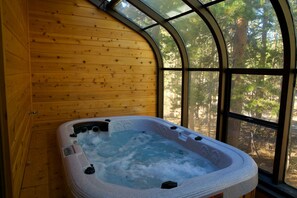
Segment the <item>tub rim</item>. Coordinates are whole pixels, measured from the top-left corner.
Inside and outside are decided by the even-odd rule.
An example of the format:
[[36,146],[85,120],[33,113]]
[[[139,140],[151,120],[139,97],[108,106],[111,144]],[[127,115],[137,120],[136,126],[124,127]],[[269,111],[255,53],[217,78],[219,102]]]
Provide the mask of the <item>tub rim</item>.
[[[176,195],[181,193],[182,189],[187,191],[189,193],[182,193],[184,197],[198,197],[211,196],[222,192],[226,195],[231,194],[227,197],[234,197],[243,195],[255,189],[258,182],[258,169],[256,164],[252,158],[247,154],[240,150],[227,144],[218,141],[206,136],[199,134],[203,139],[203,142],[220,147],[220,151],[226,154],[232,152],[231,158],[232,164],[226,167],[202,176],[192,178],[185,181],[177,187],[169,190],[167,189],[154,188],[148,189],[135,189],[104,182],[95,178],[95,175],[85,175],[82,170],[91,164],[80,147],[80,146],[73,144],[73,139],[68,137],[72,131],[72,125],[80,122],[97,121],[108,119],[112,121],[118,120],[145,120],[156,121],[167,126],[176,126],[180,129],[193,133],[197,135],[197,133],[184,127],[176,125],[163,119],[149,116],[113,116],[111,117],[107,117],[85,118],[69,121],[59,126],[57,133],[58,141],[63,163],[64,171],[67,176],[66,178],[69,189],[76,197],[98,197],[100,193],[100,197],[132,197],[150,197],[156,193],[162,197],[176,197]],[[78,151],[76,153],[68,156],[64,156],[64,148],[72,146]],[[193,184],[200,187],[198,191],[192,188]],[[74,161],[81,166],[73,166],[73,161]],[[113,192],[116,188],[122,193]]]

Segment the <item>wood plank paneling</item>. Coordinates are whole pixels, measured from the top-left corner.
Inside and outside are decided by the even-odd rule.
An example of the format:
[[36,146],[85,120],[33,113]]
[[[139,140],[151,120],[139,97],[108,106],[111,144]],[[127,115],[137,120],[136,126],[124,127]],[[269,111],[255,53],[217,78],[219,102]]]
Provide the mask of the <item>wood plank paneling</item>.
[[[31,67],[33,111],[37,112],[33,120],[31,145],[29,151],[23,183],[21,197],[66,197],[65,192],[61,162],[56,143],[56,129],[61,123],[78,118],[126,115],[156,115],[156,64],[153,52],[147,42],[135,32],[98,9],[86,0],[29,0],[30,53]],[[11,52],[9,58],[14,57],[15,53]],[[18,72],[11,69],[10,73]],[[11,83],[10,87],[18,86]],[[27,85],[19,85],[24,88]],[[13,62],[21,61],[17,59]],[[21,79],[15,83],[23,81]]]
[[26,74],[28,74],[30,73],[30,68],[26,67],[23,66],[23,62],[28,60],[25,60],[23,59],[17,55],[10,53],[12,52],[6,51],[6,55],[5,59],[6,65],[6,75]]
[[63,27],[63,25],[75,25],[83,27],[99,27],[105,29],[112,29],[124,31],[128,31],[127,27],[124,25],[114,20],[109,20],[103,17],[102,18],[84,17],[73,15],[67,15],[58,13],[50,14],[43,12],[35,11],[31,11],[29,15],[33,18],[30,20],[30,24],[34,25],[35,24],[44,24],[41,26],[45,27],[45,23],[47,25],[54,25],[58,24],[58,25]]
[[[99,37],[87,36],[81,35],[83,36],[72,35],[71,33],[66,36],[64,36],[60,34],[50,34],[46,33],[41,35],[40,33],[36,34],[31,32],[31,40],[34,44],[34,42],[50,44],[69,44],[76,45],[102,47],[123,48],[128,49],[149,50],[150,48],[147,44],[147,43],[143,41],[118,39],[114,38],[109,38]],[[90,51],[93,48],[89,48]],[[31,26],[31,28],[35,28],[33,27]]]
[[47,119],[58,120],[62,121],[76,118],[87,117],[113,115],[142,114],[155,115],[156,106],[156,63],[152,50],[146,41],[136,33],[98,9],[85,0],[71,0],[63,1],[49,0],[45,1],[29,0],[29,15],[32,71],[32,91],[34,111],[38,112],[33,123],[43,122]]
[[24,62],[27,62],[27,64],[23,67],[28,68],[29,68],[28,59],[28,47],[30,46],[26,45],[24,47],[23,43],[20,42],[15,33],[5,27],[3,31],[4,43],[5,51],[7,51],[15,55],[24,60]]
[[19,197],[23,177],[25,168],[27,153],[28,153],[31,133],[32,119],[30,115],[32,104],[31,79],[30,57],[29,40],[29,28],[28,17],[27,0],[3,0],[2,2],[2,11],[1,9],[3,19],[1,23],[3,36],[4,62],[5,90],[7,119],[9,150],[10,157],[11,171],[12,197]]
[[49,44],[39,43],[33,42],[31,45],[31,52],[36,54],[38,53],[45,54],[54,52],[57,53],[70,54],[87,55],[112,56],[117,53],[119,57],[137,57],[153,59],[154,58],[150,52],[150,48],[149,50],[143,49],[144,50],[134,49],[130,47],[129,50],[124,50],[120,48],[113,48],[98,46],[92,46],[90,49],[90,46],[83,46],[72,44],[61,44],[57,43]]
[[[107,15],[100,15],[96,14],[97,12],[97,7],[88,4],[87,3],[88,7],[83,6],[79,6],[79,5],[74,3],[69,5],[61,3],[58,4],[54,2],[46,1],[46,2],[38,0],[32,1],[34,0],[32,0],[30,5],[31,11],[33,14],[34,10],[42,11],[42,14],[56,14],[71,15],[85,17],[96,18],[100,19],[113,20],[112,18]],[[77,10],[76,7],[80,7]]]
[[[27,45],[28,33],[28,24],[26,20],[27,20],[26,16],[21,17],[20,15],[21,15],[25,12],[27,15],[27,11],[25,10],[23,11],[20,5],[13,5],[15,1],[9,2],[3,1],[3,6],[6,8],[10,8],[8,9],[4,9],[3,12],[4,23],[9,31],[14,34],[14,36],[25,48],[29,47],[25,45]],[[15,9],[12,13],[11,9]]]
[[118,73],[116,74],[125,73],[131,73],[129,72],[136,74],[151,73],[155,70],[150,66],[146,65],[142,65],[141,67],[137,66],[127,65],[120,65],[114,66],[116,65],[98,64],[87,64],[87,65],[83,63],[76,64],[70,63],[32,63],[32,72],[35,73],[59,73],[63,71],[64,72],[71,72],[75,71],[76,72],[91,73],[95,72],[95,73],[100,71],[100,74],[112,74],[116,72]]
[[92,55],[69,54],[55,53],[49,53],[45,54],[41,53],[36,53],[32,52],[31,55],[31,62],[34,63],[45,63],[43,62],[50,63],[71,63],[75,64],[80,63],[91,64],[95,64],[99,62],[102,64],[107,64],[128,65],[140,65],[138,66],[144,65],[142,64],[149,65],[147,64],[153,65],[154,61],[150,58],[129,57],[115,56]]
[[70,25],[69,24],[65,25],[61,25],[57,23],[52,23],[50,22],[45,25],[41,22],[34,22],[36,23],[31,23],[30,27],[40,31],[33,32],[32,30],[31,34],[38,35],[45,35],[43,36],[50,35],[54,36],[57,34],[69,34],[77,36],[89,36],[102,38],[103,37],[120,39],[124,39],[129,40],[129,38],[134,37],[135,37],[135,40],[140,41],[144,41],[134,32],[126,31],[121,29],[117,30],[118,29],[106,29],[98,27],[93,27]]

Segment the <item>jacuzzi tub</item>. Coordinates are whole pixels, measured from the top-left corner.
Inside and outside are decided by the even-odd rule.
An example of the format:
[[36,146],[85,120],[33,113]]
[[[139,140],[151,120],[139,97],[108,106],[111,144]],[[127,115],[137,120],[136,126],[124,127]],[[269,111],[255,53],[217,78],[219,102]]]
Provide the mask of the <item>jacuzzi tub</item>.
[[[258,180],[258,170],[257,166],[251,157],[245,153],[231,146],[204,136],[183,127],[175,125],[162,119],[158,118],[143,116],[124,116],[120,117],[96,118],[75,120],[63,124],[58,128],[57,135],[67,182],[68,188],[73,197],[98,198],[104,197],[109,198],[140,198],[153,197],[151,198],[166,197],[170,198],[177,197],[210,197],[214,196],[232,198],[237,198],[250,192],[256,188]],[[207,174],[189,179],[179,183],[177,187],[169,189],[154,188],[144,189],[136,189],[105,182],[95,177],[92,166],[92,159],[88,159],[82,148],[77,142],[77,134],[93,128],[96,131],[104,131],[110,133],[128,130],[140,130],[138,131],[149,130],[154,131],[168,139],[176,142],[199,155],[208,159],[211,163],[217,167],[217,170]]]

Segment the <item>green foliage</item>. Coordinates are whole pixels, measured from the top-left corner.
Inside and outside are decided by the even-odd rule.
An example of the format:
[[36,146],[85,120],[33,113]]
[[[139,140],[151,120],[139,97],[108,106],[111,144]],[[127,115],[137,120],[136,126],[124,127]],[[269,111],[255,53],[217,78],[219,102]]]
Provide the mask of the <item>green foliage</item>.
[[135,7],[125,0],[122,0],[113,8],[124,16],[129,19],[135,23],[139,26],[143,28],[145,27],[153,24],[156,23],[156,22]]
[[[211,10],[214,14],[223,30],[227,45],[229,48],[230,66],[236,68],[283,68],[283,48],[281,34],[278,21],[270,1],[266,0],[230,0],[212,7]],[[259,76],[241,75],[233,78],[232,84],[231,103],[234,107],[232,110],[238,113],[270,120],[277,120],[279,109],[279,104],[281,80],[279,78],[270,76]],[[245,32],[247,39],[246,41],[242,40],[245,45],[241,47],[244,54],[241,58],[233,50],[238,43],[234,42],[234,37],[237,32],[242,33],[244,29],[240,32],[240,27],[237,23],[238,18],[247,21],[248,26]],[[240,58],[243,65],[232,65],[233,61]],[[240,35],[243,40],[245,35]]]
[[212,35],[210,31],[202,19],[195,13],[187,15],[172,21],[173,26],[175,27],[183,39],[185,43],[187,51],[189,57],[190,67],[195,68],[218,68],[218,58],[216,46]]
[[[228,49],[229,55],[229,67],[236,68],[265,68],[270,69],[283,67],[283,49],[281,33],[278,21],[270,1],[266,0],[228,0],[209,7],[215,17],[223,32]],[[273,121],[277,121],[278,117],[281,83],[281,79],[277,77],[257,75],[236,75],[232,80],[231,110],[238,113],[250,116]],[[193,13],[176,19],[169,22],[174,26],[181,36],[185,43],[190,63],[189,67],[196,68],[218,68],[218,54],[215,42],[211,33],[204,21],[197,14]],[[193,118],[195,127],[202,123],[216,122],[217,105],[218,97],[218,74],[214,72],[197,72],[190,73],[189,96],[189,106],[191,110],[189,117]],[[153,37],[160,47],[166,68],[172,67],[177,68],[181,68],[181,61],[179,51],[174,41],[167,31],[158,26],[147,30]],[[164,75],[166,86],[170,92],[169,99],[171,112],[180,112],[181,104],[181,72],[173,72],[169,75]],[[184,5],[179,1],[173,1],[169,6],[168,1],[152,1],[151,7],[155,6],[159,12],[171,9],[175,10]],[[235,49],[239,50],[242,53],[236,53]]]
[[173,17],[174,16],[190,9],[183,1],[179,0],[161,0],[163,1],[157,0],[141,0],[154,10],[165,18]]
[[163,60],[164,68],[180,68],[182,67],[181,58],[178,48],[175,42],[167,30],[160,26],[156,26],[154,27],[147,30],[147,31],[151,36],[159,47],[160,51],[161,51]]

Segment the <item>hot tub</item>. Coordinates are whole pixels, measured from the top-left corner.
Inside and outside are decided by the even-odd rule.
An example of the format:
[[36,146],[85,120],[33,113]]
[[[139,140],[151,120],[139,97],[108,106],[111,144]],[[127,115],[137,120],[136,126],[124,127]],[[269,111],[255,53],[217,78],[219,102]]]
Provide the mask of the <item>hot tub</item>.
[[[183,127],[181,127],[159,118],[143,116],[123,116],[121,117],[115,117],[84,119],[75,120],[62,124],[57,131],[58,140],[68,187],[70,193],[73,197],[98,198],[102,197],[111,198],[122,198],[171,197],[220,197],[237,198],[246,194],[252,191],[256,188],[258,180],[258,170],[257,166],[251,157],[245,153],[231,146],[207,137]],[[211,166],[212,171],[205,171],[201,174],[180,179],[178,182],[171,178],[167,180],[163,178],[159,179],[164,182],[157,186],[147,184],[147,189],[144,184],[140,187],[131,185],[123,185],[114,178],[114,181],[106,179],[100,179],[100,170],[106,168],[101,160],[100,165],[95,164],[102,159],[100,156],[95,159],[91,159],[81,142],[80,135],[85,134],[94,135],[89,138],[96,147],[98,142],[100,152],[105,148],[107,154],[112,154],[107,147],[100,146],[101,138],[109,139],[111,136],[132,130],[134,135],[138,133],[145,133],[145,136],[137,136],[133,139],[144,141],[151,137],[148,133],[155,133],[178,145],[172,147],[183,147],[177,149],[178,154],[190,153],[190,156],[196,155],[205,159]],[[190,160],[191,167],[182,165],[183,169],[195,173],[197,169]],[[124,141],[120,145],[132,144],[123,135],[119,140]],[[166,171],[166,167],[172,169],[171,163],[167,163],[168,167],[165,165],[157,175]],[[138,165],[145,168],[141,170],[153,169],[151,165]],[[117,175],[117,170],[113,169],[110,175]],[[120,148],[115,153],[117,154],[126,149]],[[134,173],[130,172],[127,177]],[[131,155],[126,152],[127,157]],[[144,149],[144,145],[139,146]],[[109,146],[114,147],[113,143]],[[143,155],[150,155],[150,151],[149,153]],[[178,160],[180,157],[174,157]],[[126,158],[121,161],[125,162]],[[137,154],[138,158],[142,158]],[[122,178],[119,180],[126,180]]]

